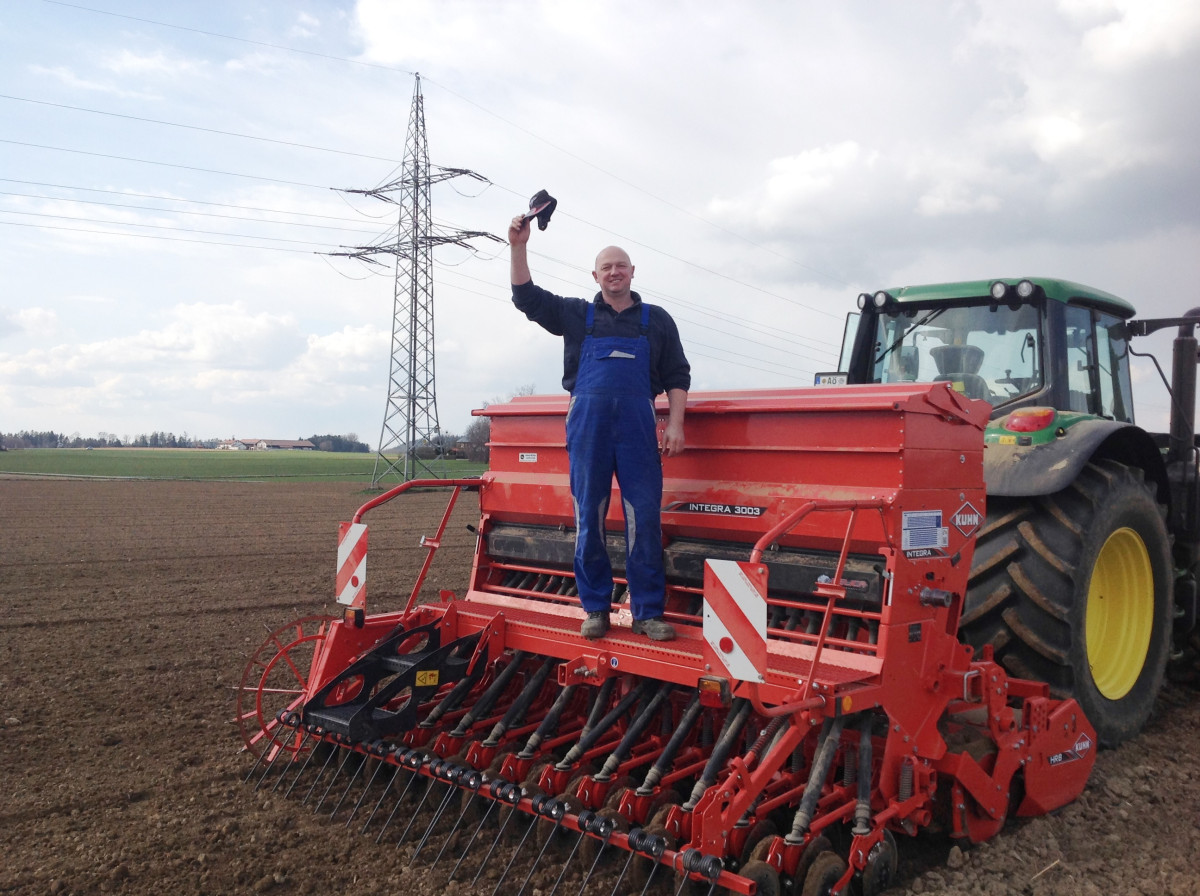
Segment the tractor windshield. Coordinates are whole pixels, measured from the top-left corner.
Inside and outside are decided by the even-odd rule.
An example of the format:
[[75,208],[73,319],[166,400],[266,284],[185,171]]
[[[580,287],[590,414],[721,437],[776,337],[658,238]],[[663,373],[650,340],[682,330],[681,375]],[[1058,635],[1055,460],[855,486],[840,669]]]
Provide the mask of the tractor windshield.
[[970,398],[986,400],[994,406],[1039,389],[1043,381],[1040,347],[1040,311],[1038,305],[996,305],[985,302],[975,305],[905,306],[879,314],[874,351],[873,382],[948,382]]

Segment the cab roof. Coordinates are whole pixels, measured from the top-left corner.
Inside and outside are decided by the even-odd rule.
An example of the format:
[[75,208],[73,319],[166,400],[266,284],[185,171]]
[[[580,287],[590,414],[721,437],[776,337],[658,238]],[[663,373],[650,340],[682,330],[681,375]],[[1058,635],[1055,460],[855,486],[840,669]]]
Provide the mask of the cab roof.
[[1098,307],[1123,319],[1134,317],[1135,309],[1131,304],[1121,298],[1106,292],[1066,280],[1038,277],[1006,277],[981,280],[910,286],[888,289],[887,292],[901,304],[969,298],[989,299],[991,285],[999,280],[1014,286],[1022,280],[1028,280],[1040,287],[1046,298],[1065,304],[1074,301]]

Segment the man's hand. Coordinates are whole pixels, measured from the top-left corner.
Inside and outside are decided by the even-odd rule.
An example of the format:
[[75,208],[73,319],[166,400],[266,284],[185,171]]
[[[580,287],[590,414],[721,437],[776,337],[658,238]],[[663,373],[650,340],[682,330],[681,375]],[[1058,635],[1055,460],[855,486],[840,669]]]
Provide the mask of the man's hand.
[[508,238],[510,246],[510,280],[513,285],[521,285],[531,281],[531,273],[528,265],[527,254],[527,246],[532,230],[528,219],[523,215],[517,215],[511,221],[508,230]]
[[660,443],[660,449],[662,456],[667,457],[675,456],[683,452],[685,446],[684,437],[684,432],[682,424],[675,425],[669,422],[663,433]]
[[508,241],[510,245],[523,245],[527,243],[530,237],[532,229],[529,220],[523,215],[519,214],[511,220],[508,230]]
[[687,391],[680,389],[670,389],[667,393],[669,412],[668,421],[660,441],[660,451],[663,457],[670,457],[682,453],[685,447],[684,432],[684,421],[687,397]]

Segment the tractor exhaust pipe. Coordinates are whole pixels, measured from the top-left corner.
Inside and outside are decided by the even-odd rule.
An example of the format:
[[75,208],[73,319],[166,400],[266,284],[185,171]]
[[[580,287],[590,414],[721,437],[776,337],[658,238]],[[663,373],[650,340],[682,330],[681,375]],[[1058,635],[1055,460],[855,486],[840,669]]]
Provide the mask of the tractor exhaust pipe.
[[[1190,463],[1195,454],[1195,415],[1198,341],[1195,332],[1195,324],[1186,323],[1180,325],[1173,346],[1172,390],[1174,394],[1172,405],[1167,460],[1168,465]],[[1200,308],[1194,308],[1186,313],[1185,318],[1193,318],[1200,324]]]

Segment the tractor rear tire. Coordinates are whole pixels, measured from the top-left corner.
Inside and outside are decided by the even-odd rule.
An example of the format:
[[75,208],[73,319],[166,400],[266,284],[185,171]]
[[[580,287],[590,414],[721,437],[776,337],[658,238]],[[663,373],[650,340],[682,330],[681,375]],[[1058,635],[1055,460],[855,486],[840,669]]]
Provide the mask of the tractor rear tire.
[[960,638],[977,650],[991,644],[996,658],[1012,676],[1047,682],[1056,697],[1072,697],[1079,703],[1103,746],[1112,747],[1137,734],[1146,723],[1162,683],[1170,648],[1172,566],[1163,510],[1139,469],[1109,460],[1089,462],[1072,485],[1048,497],[989,497],[985,524],[978,537],[968,592],[960,625]]

